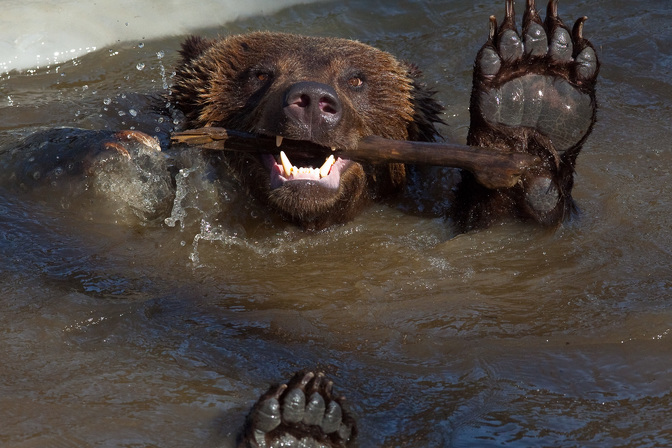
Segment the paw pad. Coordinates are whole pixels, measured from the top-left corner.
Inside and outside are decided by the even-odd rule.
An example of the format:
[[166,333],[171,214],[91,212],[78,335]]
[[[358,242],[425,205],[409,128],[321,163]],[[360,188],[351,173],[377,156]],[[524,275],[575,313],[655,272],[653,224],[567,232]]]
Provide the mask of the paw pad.
[[327,380],[322,373],[299,372],[288,383],[273,387],[259,399],[248,416],[242,442],[238,446],[263,448],[280,447],[306,447],[321,448],[344,447],[353,439],[356,431],[354,421],[343,407],[344,399],[333,394],[333,383]]

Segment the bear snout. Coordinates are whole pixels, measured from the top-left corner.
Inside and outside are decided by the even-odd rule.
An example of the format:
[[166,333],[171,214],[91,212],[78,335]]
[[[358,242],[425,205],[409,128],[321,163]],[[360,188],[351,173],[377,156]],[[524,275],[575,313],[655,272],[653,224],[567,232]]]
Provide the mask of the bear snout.
[[319,131],[327,131],[334,128],[340,121],[342,117],[342,106],[337,93],[331,86],[317,82],[311,81],[303,81],[291,85],[287,90],[284,98],[283,107],[284,114],[291,120],[312,132]]

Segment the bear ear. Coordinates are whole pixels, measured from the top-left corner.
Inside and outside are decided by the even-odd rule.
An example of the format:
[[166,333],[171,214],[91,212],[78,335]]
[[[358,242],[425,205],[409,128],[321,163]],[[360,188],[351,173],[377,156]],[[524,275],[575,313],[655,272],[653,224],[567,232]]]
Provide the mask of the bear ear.
[[417,66],[411,64],[407,64],[407,72],[412,81],[411,102],[414,110],[413,119],[408,128],[409,140],[418,141],[434,141],[442,138],[439,132],[436,128],[436,124],[446,124],[440,116],[444,112],[444,107],[434,98],[436,91],[428,87],[425,83],[421,81],[422,73]]
[[192,36],[194,35],[188,37],[182,45],[182,49],[180,51],[182,58],[181,65],[187,63],[203,54],[204,52],[214,44],[213,40],[203,38],[199,36]]

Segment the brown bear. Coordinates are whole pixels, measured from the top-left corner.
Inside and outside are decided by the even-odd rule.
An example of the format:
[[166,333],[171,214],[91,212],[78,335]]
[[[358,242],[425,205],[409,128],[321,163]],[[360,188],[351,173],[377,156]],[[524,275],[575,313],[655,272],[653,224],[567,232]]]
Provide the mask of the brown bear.
[[[287,157],[282,150],[283,139],[303,140],[334,148],[351,149],[364,137],[377,136],[400,140],[430,141],[441,138],[436,126],[441,123],[442,106],[434,99],[435,92],[423,84],[419,69],[367,44],[339,38],[311,37],[278,33],[259,32],[210,40],[191,36],[183,45],[169,101],[185,115],[184,128],[215,126],[274,137],[278,146],[276,154],[229,152],[209,153],[216,168],[233,172],[250,193],[288,220],[313,231],[351,220],[370,199],[385,197],[403,189],[410,168],[400,163],[361,164],[350,160],[319,155]],[[536,155],[543,163],[525,172],[518,184],[510,188],[491,189],[479,184],[469,172],[463,172],[454,194],[450,216],[460,232],[487,226],[502,220],[517,219],[555,227],[575,209],[571,195],[576,159],[596,120],[595,83],[600,66],[593,46],[583,36],[583,17],[569,30],[557,15],[557,0],[550,0],[546,20],[542,22],[532,0],[528,0],[521,34],[516,29],[512,0],[506,0],[506,17],[499,28],[492,17],[489,38],[476,57],[470,106],[471,120],[467,144]],[[130,207],[131,213],[143,220],[162,220],[172,205],[171,178],[181,167],[179,156],[168,162],[146,143],[153,139],[139,132],[108,133],[62,129],[31,136],[8,163],[12,168],[5,177],[27,186],[62,179],[62,173],[85,173],[104,196]]]
[[[433,92],[420,82],[420,71],[413,66],[399,61],[390,54],[367,45],[351,40],[262,32],[213,40],[191,37],[182,45],[182,60],[177,69],[172,94],[177,108],[185,113],[188,128],[216,126],[275,137],[280,148],[283,138],[310,141],[328,147],[351,148],[363,137],[374,135],[393,139],[431,141],[439,135],[436,128],[442,108],[433,98]],[[288,219],[307,229],[321,229],[333,224],[351,220],[368,200],[398,191],[405,184],[406,170],[403,164],[364,165],[339,158],[310,158],[290,160],[284,153],[263,155],[229,152],[220,155],[252,194]]]

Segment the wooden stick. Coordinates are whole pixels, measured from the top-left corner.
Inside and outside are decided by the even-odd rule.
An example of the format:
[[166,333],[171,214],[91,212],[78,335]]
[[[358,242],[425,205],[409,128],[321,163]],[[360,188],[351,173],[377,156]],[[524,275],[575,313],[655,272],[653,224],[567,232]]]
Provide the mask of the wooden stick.
[[[358,162],[381,163],[399,162],[404,163],[454,167],[463,169],[473,173],[479,183],[489,188],[509,188],[515,185],[527,169],[540,163],[539,158],[528,154],[503,152],[495,149],[469,146],[454,143],[440,142],[436,143],[392,140],[372,135],[359,141],[357,148],[351,149],[331,149],[311,142],[283,139],[282,150],[288,154],[314,158],[322,155],[326,158],[330,154]],[[243,151],[269,153],[279,153],[274,138],[214,127],[209,127],[176,133],[171,136],[172,143],[180,143],[212,150]]]

